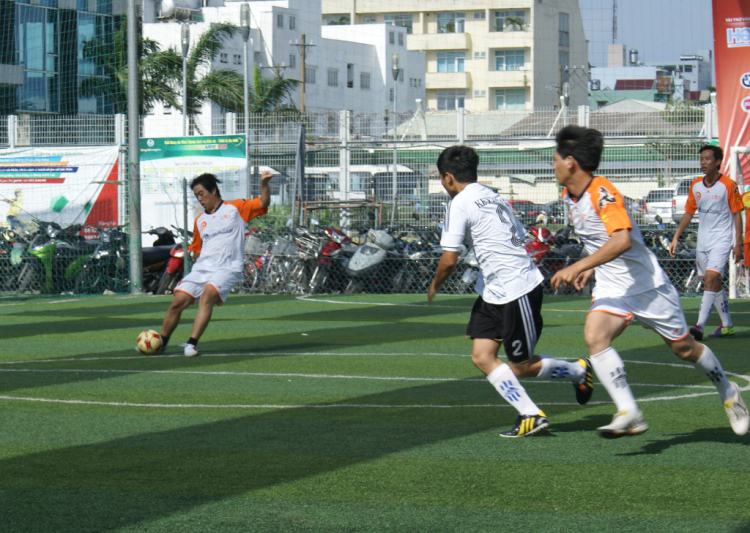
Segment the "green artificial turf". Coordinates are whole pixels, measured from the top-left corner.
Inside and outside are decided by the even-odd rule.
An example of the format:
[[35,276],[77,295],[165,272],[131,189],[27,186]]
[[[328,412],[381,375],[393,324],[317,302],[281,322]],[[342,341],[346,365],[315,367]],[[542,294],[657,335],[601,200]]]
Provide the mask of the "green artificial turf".
[[[0,532],[77,532],[308,531],[312,532],[427,531],[750,531],[750,436],[733,435],[715,391],[705,377],[673,356],[657,335],[634,324],[614,343],[627,365],[628,379],[651,427],[639,437],[605,441],[594,430],[609,421],[615,409],[600,386],[588,406],[578,406],[569,383],[523,380],[528,392],[550,418],[551,431],[524,439],[502,439],[497,434],[513,425],[516,416],[470,362],[470,343],[462,336],[474,297],[438,296],[430,308],[420,296],[349,295],[300,299],[282,296],[233,296],[218,310],[200,343],[201,357],[184,358],[178,345],[187,338],[195,309],[187,310],[166,355],[146,357],[132,350],[139,331],[159,328],[169,297],[108,297],[0,303]],[[546,297],[545,324],[537,351],[570,360],[586,355],[582,334],[588,300],[576,297]],[[737,384],[750,388],[750,301],[731,302],[737,335],[707,341]],[[689,322],[694,321],[699,299],[682,300]]]

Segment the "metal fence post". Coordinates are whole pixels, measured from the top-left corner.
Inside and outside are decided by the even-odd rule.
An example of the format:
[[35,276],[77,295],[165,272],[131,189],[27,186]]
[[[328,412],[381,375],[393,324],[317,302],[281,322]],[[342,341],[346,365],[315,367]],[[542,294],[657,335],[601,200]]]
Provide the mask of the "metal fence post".
[[[350,185],[349,178],[349,158],[350,154],[348,145],[351,117],[348,110],[341,110],[339,113],[339,127],[340,139],[339,164],[340,168],[339,177],[339,184],[340,200],[345,201],[349,200]],[[341,209],[340,222],[341,230],[348,234],[351,230],[351,221],[350,214],[348,209]]]
[[465,134],[466,112],[465,108],[461,107],[457,109],[457,137],[459,146],[465,144]]
[[17,128],[17,124],[18,118],[16,115],[9,115],[7,123],[8,133],[9,149],[16,149]]

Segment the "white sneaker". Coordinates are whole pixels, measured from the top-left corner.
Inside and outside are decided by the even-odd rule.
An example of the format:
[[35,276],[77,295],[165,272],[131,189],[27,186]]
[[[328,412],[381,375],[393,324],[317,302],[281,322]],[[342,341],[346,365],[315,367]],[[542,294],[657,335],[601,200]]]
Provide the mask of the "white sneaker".
[[734,433],[741,436],[746,434],[750,426],[750,415],[742,397],[739,386],[734,382],[730,382],[734,389],[736,394],[735,399],[724,401],[724,407]]
[[627,411],[623,411],[615,414],[610,424],[597,429],[601,436],[605,438],[617,438],[625,436],[639,435],[647,431],[649,427],[640,411],[633,413]]
[[199,355],[198,351],[196,346],[191,344],[186,343],[180,345],[185,348],[184,349],[184,354],[186,357],[190,357]]

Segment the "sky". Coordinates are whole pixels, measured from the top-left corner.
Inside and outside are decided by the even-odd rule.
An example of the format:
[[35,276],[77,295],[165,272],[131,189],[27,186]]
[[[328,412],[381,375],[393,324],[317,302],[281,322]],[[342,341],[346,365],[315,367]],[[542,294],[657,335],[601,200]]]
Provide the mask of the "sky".
[[[617,0],[617,44],[625,44],[628,50],[636,48],[639,52],[639,61],[649,63],[678,63],[680,55],[693,55],[699,50],[713,49],[712,8],[711,0]],[[579,0],[586,36],[589,41],[589,61],[594,67],[607,67],[607,46],[612,43],[612,12],[613,0]]]

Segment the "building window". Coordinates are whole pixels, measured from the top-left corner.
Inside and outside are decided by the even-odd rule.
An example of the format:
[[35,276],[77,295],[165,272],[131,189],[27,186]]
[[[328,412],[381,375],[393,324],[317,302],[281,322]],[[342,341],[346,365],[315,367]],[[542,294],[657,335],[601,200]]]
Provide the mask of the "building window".
[[494,31],[523,31],[526,23],[526,15],[524,10],[503,10],[494,12]]
[[283,14],[277,14],[276,20],[277,24],[276,22],[277,27],[282,28],[284,27],[284,23],[283,18],[284,20]]
[[569,15],[566,13],[559,13],[559,46],[564,47],[569,47]]
[[405,77],[404,76],[404,69],[400,69],[398,79],[399,82],[404,82]]
[[392,103],[394,100],[394,90],[392,87],[389,91],[389,99]]
[[437,52],[437,72],[465,72],[465,52]]
[[220,62],[223,63],[228,63],[228,54],[226,53],[220,53]]
[[495,108],[499,110],[509,110],[526,109],[525,94],[525,89],[495,89]]
[[337,87],[338,85],[338,69],[328,69],[327,74],[327,85],[331,87]]
[[325,17],[327,25],[350,25],[350,14],[342,14],[340,15],[328,15]]
[[368,24],[372,24],[377,23],[377,16],[373,15],[367,15],[363,17],[363,23]]
[[289,66],[292,68],[296,67],[296,55],[294,54],[290,54],[289,59]]
[[263,62],[263,57],[261,52],[254,52],[253,55],[253,59],[255,64],[259,66],[262,66]]
[[563,83],[569,82],[570,75],[568,70],[569,62],[569,52],[561,50],[559,52],[559,64],[562,74],[561,78]]
[[353,88],[354,86],[354,64],[347,64],[347,88]]
[[305,71],[305,83],[308,84],[315,84],[316,82],[316,67],[314,67],[306,66]]
[[525,64],[525,54],[523,50],[495,50],[495,69],[498,71],[509,71],[522,70]]
[[360,117],[360,135],[371,136],[372,134],[372,118],[365,116]]
[[486,57],[486,52],[484,51],[475,51],[473,56],[475,60],[476,59],[485,59]]
[[460,108],[464,108],[465,98],[465,90],[436,90],[437,102],[437,106],[438,110],[454,110]]
[[386,14],[384,17],[384,22],[397,26],[405,27],[407,31],[407,34],[412,34],[413,30],[413,14]]
[[402,33],[398,33],[398,42],[399,46],[404,46],[404,34]]
[[361,73],[360,76],[360,88],[364,90],[369,90],[370,88],[370,73]]
[[437,13],[437,29],[438,33],[465,33],[465,12],[449,12],[447,13]]
[[395,44],[395,33],[394,31],[390,31],[389,34],[389,44]]
[[289,29],[291,30],[295,30],[296,28],[296,17],[290,15],[289,18]]
[[233,64],[238,65],[242,65],[242,56],[239,54],[234,54],[233,57]]
[[484,11],[476,11],[475,13],[474,11],[473,18],[476,20],[481,20],[486,19],[486,12]]

